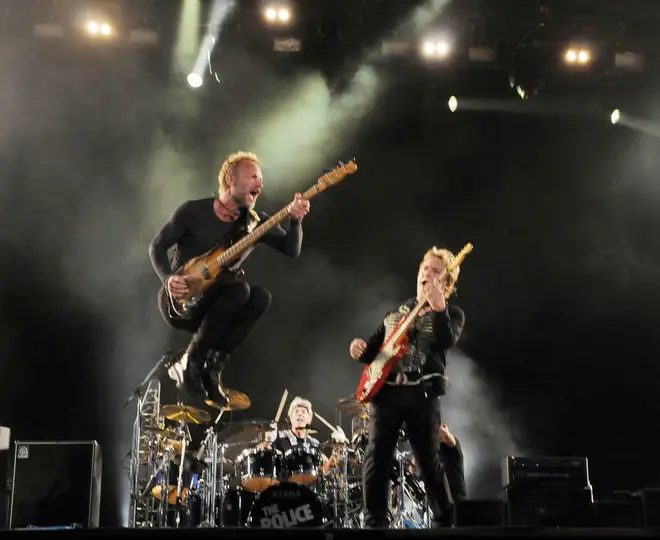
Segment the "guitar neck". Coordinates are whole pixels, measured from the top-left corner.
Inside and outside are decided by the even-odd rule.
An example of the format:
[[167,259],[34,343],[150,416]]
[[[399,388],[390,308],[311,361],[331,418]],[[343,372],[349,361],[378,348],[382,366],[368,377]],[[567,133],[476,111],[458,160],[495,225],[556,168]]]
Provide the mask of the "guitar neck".
[[[408,329],[410,325],[414,320],[423,307],[427,304],[428,300],[425,298],[418,302],[411,311],[401,324],[393,334],[389,341],[395,344]],[[445,269],[440,280],[443,280],[448,273],[448,269]]]
[[[226,265],[238,257],[243,252],[252,246],[268,232],[286,218],[288,214],[288,205],[287,205],[250,233],[228,248],[218,257],[218,262],[222,265]],[[322,191],[317,184],[302,194],[302,198],[308,200]]]
[[427,301],[426,299],[421,300],[423,301],[418,302],[408,315],[399,326],[392,335],[388,341],[392,343],[397,343],[400,339],[402,335],[406,333],[410,325],[414,320],[421,309],[426,305]]

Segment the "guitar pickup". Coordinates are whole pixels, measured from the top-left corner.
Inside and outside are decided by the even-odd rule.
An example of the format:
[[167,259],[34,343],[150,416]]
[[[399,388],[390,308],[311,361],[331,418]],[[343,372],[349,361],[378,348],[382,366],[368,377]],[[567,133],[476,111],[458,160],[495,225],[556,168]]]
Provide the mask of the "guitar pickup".
[[210,274],[207,267],[205,266],[201,269],[201,273],[203,277],[207,280],[210,280],[211,278]]

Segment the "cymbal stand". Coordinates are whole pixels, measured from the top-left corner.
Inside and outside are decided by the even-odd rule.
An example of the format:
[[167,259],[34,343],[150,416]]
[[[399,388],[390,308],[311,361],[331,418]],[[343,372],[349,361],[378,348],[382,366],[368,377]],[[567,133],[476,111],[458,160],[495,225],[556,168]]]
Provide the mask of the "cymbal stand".
[[[200,452],[198,452],[198,459],[201,459],[204,450],[207,455],[207,461],[210,461],[209,470],[202,508],[203,520],[199,527],[214,527],[218,526],[216,522],[215,509],[216,497],[218,493],[218,442],[216,430],[216,426],[226,410],[222,409],[211,426],[206,431],[206,436],[200,447]],[[219,504],[219,526],[224,525],[224,504],[225,492],[223,479],[221,479],[219,493],[220,497]],[[222,470],[224,470],[225,453],[225,447],[224,443],[221,447]]]
[[169,509],[169,485],[170,459],[173,452],[173,445],[168,445],[165,450],[158,467],[153,473],[149,479],[141,495],[143,497],[147,497],[155,485],[159,472],[161,476],[160,482],[161,486],[161,493],[159,509],[159,527],[167,527],[167,517]]
[[397,449],[395,455],[399,469],[396,491],[397,497],[397,504],[395,518],[393,521],[393,528],[405,529],[406,522],[412,524],[414,528],[423,528],[420,523],[418,517],[422,518],[423,523],[427,528],[430,524],[429,522],[428,505],[428,498],[426,498],[424,505],[426,512],[421,516],[417,517],[406,509],[404,503],[406,498],[412,503],[414,508],[418,508],[419,504],[415,496],[408,485],[405,475],[405,465],[410,453],[401,451]]
[[403,486],[405,479],[404,472],[403,453],[397,449],[395,452],[395,457],[398,467],[398,477],[396,481],[396,512],[394,513],[393,528],[400,529],[404,528],[403,524],[404,520],[403,514],[404,512],[403,500],[404,492]]
[[342,447],[343,461],[343,492],[344,506],[343,527],[350,527],[348,512],[349,512],[349,487],[348,464],[349,458],[348,445],[344,444]]
[[181,501],[183,486],[183,475],[187,445],[188,442],[191,438],[190,433],[185,421],[181,420],[182,444],[182,448],[179,466],[179,472],[177,481],[176,502],[176,520],[175,518],[176,528],[179,528],[181,520],[182,501]]

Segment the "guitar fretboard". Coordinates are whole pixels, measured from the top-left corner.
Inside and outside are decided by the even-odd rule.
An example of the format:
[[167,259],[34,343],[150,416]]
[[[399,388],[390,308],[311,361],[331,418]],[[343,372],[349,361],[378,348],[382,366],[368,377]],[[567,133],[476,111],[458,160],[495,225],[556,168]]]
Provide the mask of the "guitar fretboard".
[[[266,221],[240,240],[219,255],[218,260],[220,265],[227,265],[240,256],[241,253],[253,245],[269,231],[287,217],[288,213],[288,205],[272,216]],[[302,194],[302,198],[308,200],[322,191],[325,187],[321,190],[318,183]]]

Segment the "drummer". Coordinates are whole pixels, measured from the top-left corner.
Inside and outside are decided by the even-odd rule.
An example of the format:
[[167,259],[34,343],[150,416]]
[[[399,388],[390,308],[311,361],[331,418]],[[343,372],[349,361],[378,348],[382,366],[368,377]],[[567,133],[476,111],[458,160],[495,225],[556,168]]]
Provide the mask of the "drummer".
[[[256,448],[271,448],[278,450],[284,454],[290,449],[307,444],[310,447],[317,449],[323,461],[322,469],[324,474],[328,473],[332,466],[332,461],[321,452],[321,444],[319,440],[309,435],[309,427],[313,418],[313,409],[310,401],[296,396],[289,405],[288,416],[292,429],[280,431],[274,430],[265,434],[265,442],[260,443]],[[332,433],[332,437],[335,442],[347,442],[344,432],[339,426],[336,431]]]

